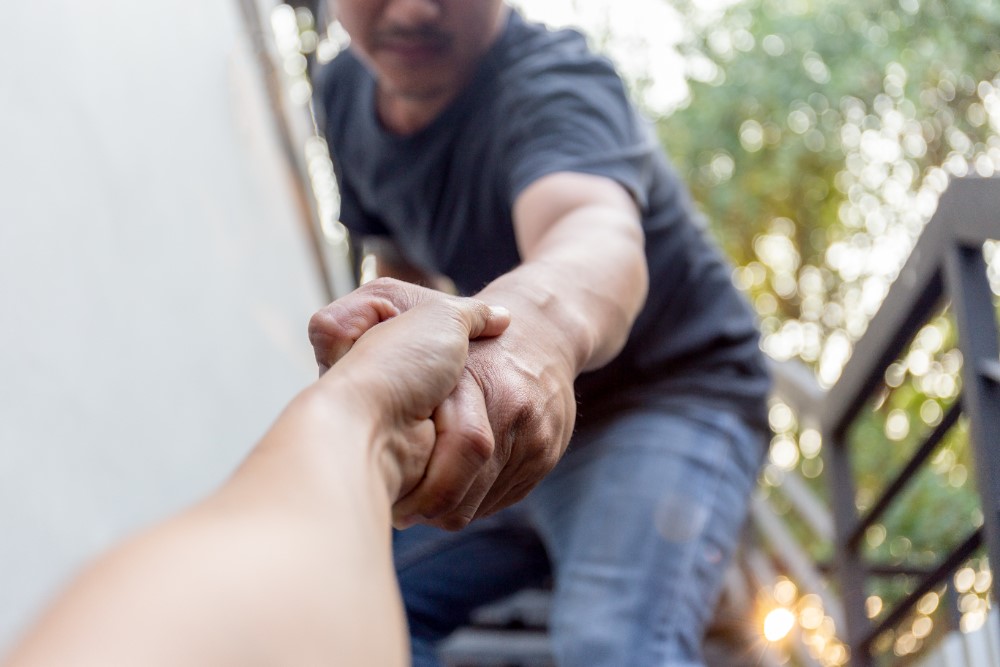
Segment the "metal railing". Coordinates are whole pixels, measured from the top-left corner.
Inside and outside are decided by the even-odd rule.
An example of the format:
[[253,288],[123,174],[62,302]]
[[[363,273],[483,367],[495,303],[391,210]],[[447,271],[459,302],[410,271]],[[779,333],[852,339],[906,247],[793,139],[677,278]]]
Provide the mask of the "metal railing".
[[[952,181],[903,269],[826,399],[820,421],[826,449],[836,537],[836,577],[841,589],[845,612],[843,635],[851,648],[853,665],[872,666],[872,644],[877,637],[900,621],[924,594],[946,581],[982,542],[993,563],[1000,563],[1000,371],[996,314],[983,251],[985,241],[1000,239],[1000,179],[966,178]],[[914,589],[877,623],[870,622],[865,612],[865,587],[870,571],[859,550],[864,531],[878,520],[939,445],[946,433],[956,424],[960,413],[967,417],[983,511],[983,528],[971,528],[966,538],[919,580]],[[961,397],[864,514],[859,516],[846,432],[872,394],[882,382],[887,368],[924,324],[938,311],[949,300],[958,330],[958,346],[964,359]],[[1000,582],[993,583],[995,600]]]
[[[832,563],[816,563],[762,493],[752,501],[751,516],[755,536],[744,549],[743,568],[755,586],[772,587],[780,572],[796,583],[803,592],[816,594],[845,644],[849,664],[866,667],[887,661],[876,657],[875,641],[898,626],[928,592],[949,588],[950,578],[974,554],[983,550],[993,563],[1000,563],[1000,364],[996,312],[983,251],[985,241],[1000,239],[1000,179],[964,178],[952,182],[902,270],[833,387],[824,394],[807,371],[790,363],[775,365],[776,396],[791,407],[801,421],[821,431],[831,513],[796,473],[786,471],[773,487],[815,539],[832,544]],[[883,487],[862,512],[859,507],[849,433],[875,395],[885,387],[886,372],[922,327],[948,304],[954,317],[963,364],[961,394]],[[864,537],[902,497],[962,417],[966,417],[984,518],[980,527],[970,517],[965,535],[930,567],[908,567],[868,561],[863,553]],[[909,591],[872,621],[866,608],[867,586],[875,577],[907,576],[911,583]],[[819,664],[799,641],[792,652],[801,664]],[[995,613],[987,618],[989,637],[997,636]],[[990,661],[977,664],[1000,666],[1000,649]],[[761,575],[762,560],[778,566]],[[863,443],[867,447],[892,446],[888,441]],[[827,584],[828,578],[840,592],[836,597]],[[938,652],[943,656],[950,645],[946,640]],[[1000,581],[993,579],[993,600]],[[935,664],[956,664],[943,659]]]

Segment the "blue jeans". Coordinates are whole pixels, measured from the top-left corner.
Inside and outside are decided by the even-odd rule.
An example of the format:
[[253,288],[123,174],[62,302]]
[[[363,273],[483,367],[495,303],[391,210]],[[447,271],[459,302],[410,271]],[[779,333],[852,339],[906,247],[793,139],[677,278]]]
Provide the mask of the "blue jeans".
[[638,408],[577,432],[568,451],[552,473],[522,502],[454,534],[420,525],[394,534],[395,560],[410,627],[415,667],[438,666],[434,645],[467,620],[476,606],[553,578],[554,586],[550,632],[557,664],[563,667],[636,667],[701,665],[701,642],[720,590],[723,573],[735,548],[764,450],[765,436],[735,416],[693,402],[682,409]]

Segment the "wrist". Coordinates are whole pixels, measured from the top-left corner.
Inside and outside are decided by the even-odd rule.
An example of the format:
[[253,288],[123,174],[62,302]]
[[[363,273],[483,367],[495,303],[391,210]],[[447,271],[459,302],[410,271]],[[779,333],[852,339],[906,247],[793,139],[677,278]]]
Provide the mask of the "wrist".
[[338,453],[338,459],[347,463],[354,476],[368,480],[368,487],[393,503],[399,494],[403,479],[403,465],[400,459],[400,438],[404,429],[394,416],[384,392],[379,392],[361,378],[353,375],[347,367],[334,366],[313,386],[320,409],[331,409],[331,428],[338,429],[332,432],[347,434],[340,443],[326,443],[346,450]]
[[328,371],[321,379],[302,392],[289,407],[289,411],[295,413],[295,440],[289,443],[306,475],[319,486],[328,489],[343,486],[353,487],[363,482],[362,488],[374,490],[382,497],[391,475],[385,466],[383,427],[378,415],[376,403],[348,377],[343,377],[335,371]]
[[533,345],[543,348],[550,359],[561,360],[572,381],[589,365],[596,348],[596,334],[582,312],[574,309],[551,290],[544,286],[546,281],[531,281],[527,283],[520,279],[517,269],[495,280],[475,296],[488,304],[506,307],[513,315],[511,324],[504,336],[511,337],[519,335],[530,340]]

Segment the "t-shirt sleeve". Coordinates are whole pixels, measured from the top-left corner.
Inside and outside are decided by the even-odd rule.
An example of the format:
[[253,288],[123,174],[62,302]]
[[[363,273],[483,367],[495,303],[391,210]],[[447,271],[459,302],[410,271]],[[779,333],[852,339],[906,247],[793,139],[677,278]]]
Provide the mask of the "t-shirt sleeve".
[[505,149],[508,179],[507,186],[511,204],[528,185],[544,176],[561,171],[577,172],[607,177],[618,182],[629,191],[641,209],[646,210],[656,144],[648,124],[633,109],[620,79],[609,64],[591,61],[577,66],[563,66],[532,74],[522,79],[522,93],[512,101],[508,117],[514,119],[510,124]]

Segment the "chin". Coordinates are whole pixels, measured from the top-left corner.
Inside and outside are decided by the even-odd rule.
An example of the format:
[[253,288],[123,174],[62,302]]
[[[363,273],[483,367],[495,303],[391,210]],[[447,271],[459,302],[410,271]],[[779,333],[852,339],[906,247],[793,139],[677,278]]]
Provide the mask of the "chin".
[[429,83],[415,84],[411,81],[406,81],[396,85],[394,81],[393,92],[396,96],[415,101],[430,101],[439,99],[443,96],[447,96],[452,87],[438,83],[433,84]]

